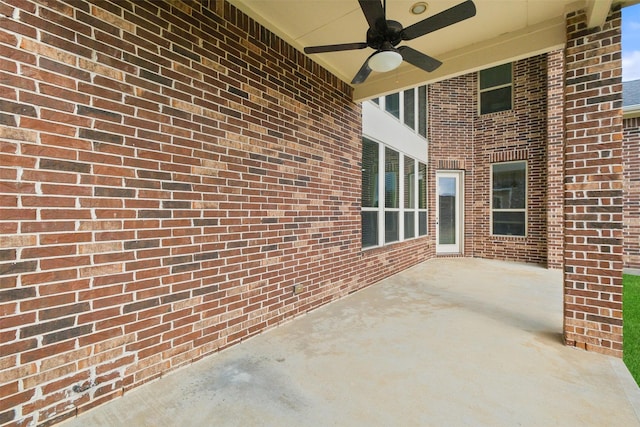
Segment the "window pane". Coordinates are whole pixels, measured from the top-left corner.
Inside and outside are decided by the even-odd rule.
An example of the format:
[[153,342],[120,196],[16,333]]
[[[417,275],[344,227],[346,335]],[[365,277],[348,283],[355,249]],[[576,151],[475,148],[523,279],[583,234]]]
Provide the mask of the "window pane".
[[480,71],[480,90],[486,89],[491,87],[500,86],[506,84],[510,84],[512,80],[512,64],[508,63],[495,67]]
[[438,220],[439,244],[456,244],[456,200],[457,196],[456,179],[448,177],[438,177],[438,184],[439,189],[438,200],[439,216]]
[[423,209],[427,209],[427,165],[423,163],[419,162],[418,165],[418,208]]
[[407,238],[411,238],[415,237],[415,213],[413,212],[405,212],[404,217],[404,237]]
[[362,247],[377,246],[378,244],[378,212],[365,211],[361,212],[362,226]]
[[427,233],[427,212],[419,212],[419,234],[420,236],[428,234]]
[[427,132],[427,99],[426,86],[422,86],[418,88],[418,134],[426,138]]
[[400,110],[399,106],[400,106],[399,102],[400,97],[399,93],[389,95],[385,96],[385,110],[393,115],[397,118],[401,117],[400,116]]
[[399,208],[399,153],[386,147],[385,150],[385,208]]
[[415,208],[415,166],[415,160],[406,156],[404,158],[404,173],[405,177],[404,184],[404,208]]
[[399,212],[385,212],[385,243],[395,242],[399,240]]
[[493,211],[493,235],[504,235],[525,236],[526,218],[525,212],[509,212]]
[[403,115],[404,113],[404,123],[412,129],[415,129],[415,93],[414,89],[404,91],[403,103],[404,105]]
[[362,164],[362,207],[378,207],[378,203],[379,199],[378,194],[378,156],[379,145],[375,142],[365,139],[363,141]]
[[372,102],[374,102],[374,103],[379,105],[380,101],[380,99],[378,98],[374,98],[373,97]]
[[492,205],[493,209],[524,209],[526,206],[526,162],[518,162],[516,163],[504,163],[492,165],[493,171],[493,184]]
[[511,86],[502,88],[481,93],[481,114],[485,114],[502,111],[510,110],[512,107],[512,99]]

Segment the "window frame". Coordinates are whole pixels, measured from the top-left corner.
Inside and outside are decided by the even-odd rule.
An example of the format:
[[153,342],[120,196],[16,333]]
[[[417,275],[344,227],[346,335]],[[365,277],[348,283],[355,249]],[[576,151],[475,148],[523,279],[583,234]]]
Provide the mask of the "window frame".
[[[478,79],[477,77],[478,98],[477,103],[478,115],[480,116],[498,113],[508,111],[512,111],[514,106],[514,71],[513,62],[506,63],[478,71],[477,73]],[[482,110],[482,94],[506,88],[510,86],[510,101],[509,107],[510,108],[496,111],[484,112]],[[482,82],[481,80],[482,72],[508,64],[510,65],[510,79],[509,83],[489,87],[482,89]]]
[[[396,93],[385,95],[372,99],[373,104],[375,105],[395,120],[400,122],[404,126],[409,129],[414,133],[422,138],[427,139],[428,127],[428,93],[426,84],[421,86],[408,89]],[[413,109],[414,123],[413,127],[405,123],[405,105],[404,94],[408,91],[413,91]],[[398,116],[387,110],[386,100],[387,96],[398,95],[399,109]],[[421,97],[424,97],[424,108],[421,108]],[[421,125],[422,119],[424,119],[423,128]]]
[[[410,239],[418,237],[416,227],[418,224],[416,223],[417,207],[418,203],[416,197],[418,194],[416,187],[418,183],[418,178],[416,175],[418,169],[417,166],[418,161],[410,156],[406,155],[402,156],[403,188],[403,195],[402,232],[405,239]],[[406,218],[409,213],[413,214],[413,228],[412,226],[413,236],[407,236],[407,232],[408,230]],[[410,171],[407,164],[408,162],[412,163],[412,171]],[[409,181],[409,190],[407,190],[407,181]],[[410,205],[413,200],[413,207]],[[412,177],[412,180],[407,178]]]
[[[378,166],[377,189],[377,207],[363,207],[361,201],[361,222],[363,212],[377,212],[377,244],[360,247],[363,251],[382,247],[428,236],[428,223],[425,227],[425,234],[420,234],[420,212],[426,212],[425,221],[428,221],[428,164],[372,138],[363,136],[363,144],[365,139],[378,145]],[[397,208],[386,208],[387,203],[385,187],[386,183],[386,171],[387,149],[398,153],[399,166],[398,183],[398,203]],[[412,196],[415,203],[413,208],[406,208],[405,185],[405,161],[408,158],[413,160],[413,187]],[[398,239],[391,241],[386,241],[386,212],[398,214]],[[414,237],[405,237],[405,215],[408,211],[413,213],[413,219]],[[420,184],[419,179],[420,165],[424,165],[425,175],[424,196],[425,208],[420,208]],[[360,241],[362,245],[365,230],[361,230],[362,234]]]
[[[503,238],[528,238],[528,210],[529,202],[528,197],[529,193],[528,170],[528,160],[514,160],[516,161],[495,162],[490,164],[490,187],[489,185],[490,193],[490,234],[492,237]],[[518,163],[524,164],[524,186],[525,184],[524,199],[525,203],[523,208],[498,209],[494,208],[494,190],[493,186],[494,178],[494,165],[514,164]],[[524,235],[502,234],[496,234],[494,230],[494,211],[503,212],[524,212]]]
[[[400,151],[382,144],[384,155],[384,176],[383,193],[378,198],[384,202],[379,204],[383,206],[383,237],[381,241],[384,245],[401,241],[404,230],[403,225],[400,218],[403,214],[403,210],[404,194],[400,194],[404,187],[403,181],[404,177],[403,172],[403,161],[404,157]],[[386,197],[389,192],[387,185],[387,174],[395,172],[387,170],[388,163],[387,159],[389,152],[397,153],[397,177],[395,180],[395,186],[394,190],[395,194],[395,207],[386,205],[390,202]],[[387,218],[387,214],[396,214],[397,234],[396,239],[387,241],[387,230],[386,226]]]
[[[416,172],[416,211],[416,238],[427,236],[429,233],[429,217],[428,213],[429,209],[429,200],[428,196],[429,190],[429,179],[428,163],[416,160],[415,164]],[[424,208],[420,208],[420,165],[424,165]],[[424,219],[425,231],[422,235],[420,232],[420,213],[424,213],[425,221]]]
[[[377,162],[372,162],[372,164],[378,163],[375,171],[378,175],[376,180],[373,183],[375,190],[372,196],[372,206],[363,206],[365,200],[364,193],[363,176],[361,176],[361,186],[360,190],[361,198],[360,206],[361,212],[361,237],[360,241],[362,246],[364,237],[363,216],[363,212],[372,212],[376,213],[376,244],[366,246],[367,248],[372,247],[379,247],[381,235],[380,228],[380,216],[383,211],[384,206],[381,206],[380,193],[381,176],[385,176],[384,175],[379,168],[384,165],[381,162],[381,155],[380,150],[384,147],[379,143],[369,138],[363,137],[362,148],[361,152],[364,152],[365,139],[369,143],[377,144],[377,154],[376,158]],[[361,162],[362,160],[361,174],[365,172],[364,155],[362,155]]]
[[[396,120],[402,121],[404,114],[403,115],[404,109],[404,104],[403,93],[399,92],[395,92],[397,93],[393,93],[383,96],[381,104],[383,107],[385,112],[392,116]],[[397,110],[397,115],[394,113],[396,110],[391,110],[387,107],[389,107],[387,100],[397,97],[397,103],[398,101]]]

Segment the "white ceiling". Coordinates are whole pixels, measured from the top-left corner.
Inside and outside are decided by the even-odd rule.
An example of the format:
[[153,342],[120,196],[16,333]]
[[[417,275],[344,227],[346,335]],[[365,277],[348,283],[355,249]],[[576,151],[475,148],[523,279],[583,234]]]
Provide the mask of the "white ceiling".
[[[640,0],[474,0],[478,12],[474,17],[402,44],[441,60],[445,64],[433,73],[428,73],[404,62],[397,70],[386,73],[371,73],[366,82],[354,86],[354,100],[361,100],[425,83],[440,80],[501,63],[561,48],[565,41],[565,14],[572,11],[586,8],[593,27],[602,24],[612,3],[625,6],[640,2]],[[237,7],[300,50],[308,46],[357,42],[365,42],[368,25],[357,0],[229,0]],[[346,82],[350,82],[372,51],[367,49],[309,55],[314,60]],[[397,20],[405,27],[461,3],[463,0],[427,0],[428,10],[422,15],[411,15],[410,8],[418,0],[387,0],[387,19]]]

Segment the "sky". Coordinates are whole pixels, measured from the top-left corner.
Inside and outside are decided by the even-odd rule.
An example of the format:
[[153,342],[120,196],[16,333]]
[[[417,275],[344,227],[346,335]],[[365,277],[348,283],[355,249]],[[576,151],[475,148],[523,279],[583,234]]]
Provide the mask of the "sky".
[[623,81],[627,81],[640,79],[640,3],[634,6],[622,8],[622,51],[623,73]]

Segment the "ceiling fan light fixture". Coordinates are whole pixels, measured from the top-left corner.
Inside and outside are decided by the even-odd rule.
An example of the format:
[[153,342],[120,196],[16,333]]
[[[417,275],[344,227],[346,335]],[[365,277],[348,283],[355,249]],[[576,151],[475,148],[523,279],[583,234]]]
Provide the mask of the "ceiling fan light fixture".
[[395,50],[381,50],[373,55],[369,60],[368,65],[371,70],[378,72],[386,72],[391,71],[399,67],[403,60],[401,54]]
[[428,8],[428,4],[425,2],[418,2],[414,4],[410,7],[410,12],[415,15],[423,14]]

